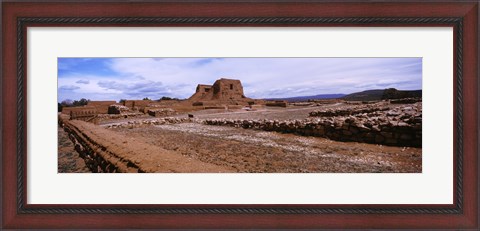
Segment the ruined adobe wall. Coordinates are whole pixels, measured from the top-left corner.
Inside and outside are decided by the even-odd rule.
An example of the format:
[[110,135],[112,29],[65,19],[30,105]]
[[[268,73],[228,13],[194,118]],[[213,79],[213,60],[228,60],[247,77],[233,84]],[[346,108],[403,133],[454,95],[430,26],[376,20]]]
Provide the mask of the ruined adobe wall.
[[65,107],[63,108],[61,113],[59,114],[64,115],[69,117],[63,117],[66,118],[80,120],[87,121],[95,123],[95,119],[98,113],[95,107],[91,106],[80,106],[76,107]]
[[214,85],[209,85],[199,84],[196,89],[196,92],[184,103],[194,106],[204,106],[210,108],[218,108],[223,106],[232,105],[236,105],[247,106],[251,104],[264,104],[264,100],[257,100],[249,98],[245,96],[243,91],[243,87],[240,80],[222,78],[215,81]]
[[214,82],[212,89],[213,87],[213,96],[212,100],[218,100],[222,101],[231,100],[241,100],[247,98],[244,96],[243,87],[240,81],[241,80],[225,79],[223,78]]
[[91,106],[95,107],[98,113],[101,114],[106,114],[108,113],[108,109],[110,105],[116,104],[116,101],[89,101],[87,104],[87,106]]
[[147,105],[154,103],[150,100],[126,100],[123,102],[123,106],[125,106],[133,110],[143,110]]
[[76,112],[84,110],[96,110],[96,108],[92,106],[76,106],[74,107],[64,107],[63,106],[62,111],[61,113],[66,115],[70,115],[72,111]]
[[196,89],[196,91],[188,100],[192,102],[202,101],[207,100],[211,100],[213,96],[213,93],[212,86],[210,85],[199,84]]
[[151,145],[136,139],[123,136],[117,133],[101,127],[85,122],[77,120],[63,120],[59,119],[59,124],[63,125],[64,129],[69,135],[69,137],[75,145],[75,149],[84,160],[88,168],[93,172],[192,172],[233,172],[234,170],[227,167],[215,165],[184,157],[181,154],[170,151],[157,146]]

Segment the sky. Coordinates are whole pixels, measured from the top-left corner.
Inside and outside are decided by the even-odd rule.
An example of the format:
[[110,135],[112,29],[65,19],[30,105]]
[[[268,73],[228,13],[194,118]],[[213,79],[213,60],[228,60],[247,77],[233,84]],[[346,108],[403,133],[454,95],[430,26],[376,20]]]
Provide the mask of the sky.
[[367,90],[376,89],[395,88],[401,90],[422,90],[422,58],[416,58],[58,58],[58,101],[85,99],[97,100],[142,99],[146,97],[156,100],[164,96],[178,98],[189,98],[195,91],[197,84],[207,84],[211,85],[218,79],[223,78],[240,79],[244,88],[244,94],[251,98],[278,98],[327,94],[347,94]]

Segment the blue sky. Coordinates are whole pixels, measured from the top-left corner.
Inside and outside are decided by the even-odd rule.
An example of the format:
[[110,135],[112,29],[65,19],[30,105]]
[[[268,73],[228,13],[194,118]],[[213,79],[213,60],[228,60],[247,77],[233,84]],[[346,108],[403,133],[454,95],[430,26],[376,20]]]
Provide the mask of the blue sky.
[[417,58],[58,58],[58,102],[68,99],[73,100],[83,98],[98,100],[140,99],[147,97],[157,100],[163,96],[182,98],[188,98],[194,93],[197,84],[213,84],[216,79],[223,78],[239,79],[243,83],[245,96],[253,98],[270,98],[302,96],[324,94],[350,93],[373,89],[396,88],[402,90],[415,90],[422,89],[422,58]]

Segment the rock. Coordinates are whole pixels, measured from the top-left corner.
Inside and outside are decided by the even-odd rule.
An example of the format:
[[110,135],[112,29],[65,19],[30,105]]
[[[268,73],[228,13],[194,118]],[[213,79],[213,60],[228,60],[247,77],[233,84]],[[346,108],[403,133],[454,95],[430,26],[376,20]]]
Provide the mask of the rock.
[[378,143],[383,143],[385,140],[386,139],[382,136],[377,134],[375,137],[375,142]]
[[390,132],[380,132],[381,135],[386,138],[393,138],[393,134]]
[[409,140],[413,138],[410,134],[401,134],[400,137],[400,139],[407,140]]

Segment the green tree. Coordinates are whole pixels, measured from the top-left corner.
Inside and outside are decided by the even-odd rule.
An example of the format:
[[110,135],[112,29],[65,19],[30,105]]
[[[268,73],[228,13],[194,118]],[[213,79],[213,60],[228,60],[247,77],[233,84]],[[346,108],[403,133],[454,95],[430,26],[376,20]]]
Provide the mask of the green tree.
[[66,99],[62,101],[61,104],[63,107],[68,107],[73,105],[73,101],[70,99]]
[[82,106],[87,105],[90,100],[88,99],[83,98],[77,101],[78,100],[75,100],[73,102],[73,106]]
[[159,101],[164,100],[180,100],[177,98],[173,98],[164,96],[158,100],[161,100]]

